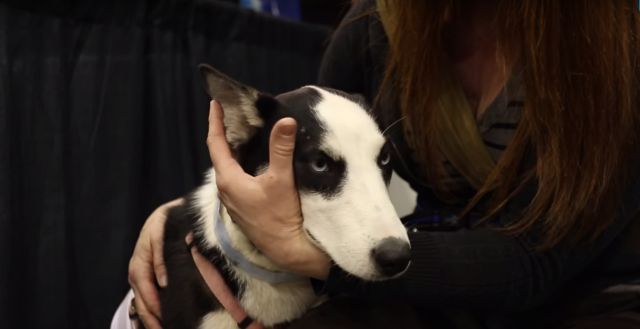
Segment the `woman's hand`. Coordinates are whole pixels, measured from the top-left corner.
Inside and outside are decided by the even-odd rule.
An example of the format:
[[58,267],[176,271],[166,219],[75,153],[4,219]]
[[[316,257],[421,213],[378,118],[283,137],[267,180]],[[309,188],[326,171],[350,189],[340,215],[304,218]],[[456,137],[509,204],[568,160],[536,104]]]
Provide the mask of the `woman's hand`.
[[163,258],[163,249],[164,227],[168,210],[173,207],[182,203],[183,199],[177,199],[161,206],[154,211],[146,221],[141,231],[129,264],[129,283],[135,295],[135,306],[139,317],[147,329],[162,329],[159,319],[161,318],[160,300],[156,286],[156,280],[161,287],[165,287],[167,284],[166,270]]
[[265,256],[286,270],[322,280],[327,277],[330,266],[330,258],[314,245],[306,236],[303,228],[299,199],[295,185],[293,171],[293,156],[297,126],[295,120],[288,118],[280,120],[273,128],[270,139],[270,160],[269,167],[265,173],[256,177],[247,174],[233,157],[225,137],[222,108],[218,102],[212,101],[210,106],[208,144],[211,159],[216,170],[216,180],[220,198],[234,220],[248,237]]

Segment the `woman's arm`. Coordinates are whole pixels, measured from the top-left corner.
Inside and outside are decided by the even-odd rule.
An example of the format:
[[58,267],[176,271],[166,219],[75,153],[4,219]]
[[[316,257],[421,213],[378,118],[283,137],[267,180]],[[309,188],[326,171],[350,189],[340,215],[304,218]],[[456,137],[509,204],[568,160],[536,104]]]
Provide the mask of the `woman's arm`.
[[[519,311],[532,308],[546,299],[598,257],[622,231],[638,211],[640,198],[640,179],[634,178],[620,210],[618,220],[593,242],[567,248],[559,246],[551,250],[536,253],[532,251],[541,234],[535,230],[518,237],[506,236],[490,229],[464,230],[453,232],[421,232],[409,234],[412,247],[412,262],[407,272],[402,278],[388,282],[366,283],[345,274],[339,267],[333,267],[326,281],[313,280],[317,294],[334,293],[350,293],[374,299],[402,298],[428,306],[464,305],[478,309],[508,311]],[[523,191],[503,212],[498,219],[503,223],[507,223],[517,219],[531,199],[536,188],[532,184],[527,191]]]

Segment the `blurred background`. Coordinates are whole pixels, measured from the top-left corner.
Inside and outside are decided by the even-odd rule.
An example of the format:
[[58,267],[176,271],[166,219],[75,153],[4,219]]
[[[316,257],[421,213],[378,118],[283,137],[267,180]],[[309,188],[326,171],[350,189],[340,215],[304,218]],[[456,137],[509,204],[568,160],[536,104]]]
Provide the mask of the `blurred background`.
[[[351,5],[350,0],[89,0],[4,0],[0,2],[0,328],[107,329],[117,307],[128,289],[127,267],[138,233],[148,215],[160,204],[184,195],[198,184],[210,162],[205,143],[209,100],[195,68],[201,63],[209,63],[235,79],[273,95],[315,82],[322,55],[332,32]],[[390,194],[401,216],[412,211],[415,196],[403,181],[393,178]]]

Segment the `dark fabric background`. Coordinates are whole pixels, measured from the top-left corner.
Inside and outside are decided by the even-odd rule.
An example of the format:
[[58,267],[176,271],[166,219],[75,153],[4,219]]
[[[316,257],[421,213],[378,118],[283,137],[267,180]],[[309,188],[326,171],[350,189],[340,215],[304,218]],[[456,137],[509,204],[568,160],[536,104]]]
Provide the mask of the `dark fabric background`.
[[197,63],[208,62],[238,80],[268,92],[277,93],[315,82],[320,59],[329,34],[328,29],[281,20],[213,1],[162,0],[36,1],[0,1],[0,328],[96,329],[108,328],[112,316],[127,290],[127,266],[138,232],[147,216],[161,203],[178,197],[197,185],[203,172],[210,164],[205,144],[207,123],[208,101],[196,69]]

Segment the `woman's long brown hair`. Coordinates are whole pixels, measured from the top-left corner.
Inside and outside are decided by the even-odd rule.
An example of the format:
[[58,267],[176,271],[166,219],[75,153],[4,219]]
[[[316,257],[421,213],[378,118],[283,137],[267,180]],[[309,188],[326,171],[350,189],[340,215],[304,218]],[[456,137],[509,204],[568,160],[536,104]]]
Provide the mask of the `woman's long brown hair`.
[[[520,188],[531,178],[536,178],[538,186],[537,193],[521,219],[503,230],[510,234],[520,234],[541,223],[545,237],[538,247],[546,249],[565,241],[576,243],[599,236],[612,222],[626,190],[638,152],[639,133],[638,84],[640,75],[639,54],[640,16],[634,1],[622,0],[595,1],[591,0],[564,1],[552,0],[502,0],[496,25],[499,30],[498,58],[505,68],[520,60],[524,65],[525,110],[512,141],[493,172],[467,208],[471,208],[485,195],[492,197],[487,218],[497,214]],[[406,139],[415,149],[430,182],[438,192],[448,193],[441,179],[446,176],[437,145],[437,138],[447,138],[435,134],[432,106],[439,92],[438,77],[442,75],[444,47],[443,32],[445,13],[455,9],[456,0],[385,0],[398,17],[388,52],[383,88],[393,88],[399,97],[402,115],[411,120],[404,120]],[[528,175],[522,176],[523,163],[527,149],[534,150],[537,160],[535,167]],[[489,194],[489,186],[497,186]]]

